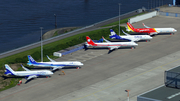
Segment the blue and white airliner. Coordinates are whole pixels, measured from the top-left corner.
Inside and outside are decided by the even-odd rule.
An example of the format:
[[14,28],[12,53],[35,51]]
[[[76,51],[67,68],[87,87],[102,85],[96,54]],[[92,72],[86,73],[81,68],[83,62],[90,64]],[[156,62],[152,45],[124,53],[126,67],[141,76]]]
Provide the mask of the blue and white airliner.
[[125,35],[126,36],[121,36],[116,34],[111,28],[110,30],[111,33],[110,38],[113,39],[125,40],[132,41],[137,41],[144,40],[148,40],[152,39],[152,37],[148,35],[131,35],[127,33],[125,33],[122,29],[122,31]]
[[5,69],[6,67],[5,73],[6,75],[10,75],[19,76],[26,77],[27,80],[29,80],[33,78],[37,78],[39,76],[49,76],[53,74],[54,73],[49,70],[40,70],[32,71],[26,68],[22,65],[21,64],[22,68],[26,71],[16,71],[12,70],[8,64],[5,64]]
[[53,71],[59,69],[61,69],[66,66],[81,66],[84,64],[78,61],[69,61],[57,62],[54,60],[53,60],[47,56],[47,58],[51,61],[49,62],[36,62],[29,54],[28,56],[28,60],[29,60],[27,64],[30,66],[33,65],[33,66],[46,67],[52,67],[53,69]]

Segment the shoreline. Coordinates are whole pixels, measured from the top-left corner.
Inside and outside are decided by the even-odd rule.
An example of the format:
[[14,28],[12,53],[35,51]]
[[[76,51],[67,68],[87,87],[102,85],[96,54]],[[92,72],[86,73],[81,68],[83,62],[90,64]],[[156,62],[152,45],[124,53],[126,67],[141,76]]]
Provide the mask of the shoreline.
[[[58,35],[66,33],[75,29],[80,28],[78,27],[61,27],[63,28],[59,28],[51,30],[43,34],[43,38],[42,36],[43,40],[44,40]],[[55,32],[57,32],[57,35],[55,35]]]

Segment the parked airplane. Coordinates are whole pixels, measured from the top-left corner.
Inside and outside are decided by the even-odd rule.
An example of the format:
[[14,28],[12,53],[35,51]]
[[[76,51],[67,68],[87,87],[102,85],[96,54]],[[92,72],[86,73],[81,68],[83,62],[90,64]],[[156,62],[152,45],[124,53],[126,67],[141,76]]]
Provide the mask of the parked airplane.
[[81,66],[84,64],[78,61],[70,61],[56,62],[57,61],[50,59],[47,55],[48,59],[52,62],[36,62],[29,54],[28,56],[28,60],[29,60],[27,64],[30,66],[30,65],[44,67],[52,67],[53,69],[53,71],[59,69],[61,69],[66,66]]
[[128,21],[127,23],[127,31],[131,31],[139,33],[149,33],[147,34],[152,35],[160,33],[173,33],[178,31],[173,28],[151,28],[147,26],[144,26],[147,28],[134,28]]
[[135,48],[135,46],[139,45],[134,42],[133,41],[129,42],[111,42],[107,40],[104,38],[103,39],[107,42],[97,43],[93,42],[88,35],[87,37],[86,35],[87,44],[88,46],[99,47],[105,47],[109,48],[109,50],[119,49],[117,48],[122,47],[130,47]]
[[5,72],[6,75],[23,76],[25,76],[27,79],[27,81],[33,78],[37,78],[39,76],[48,76],[53,74],[54,73],[48,70],[40,70],[32,71],[26,68],[22,65],[21,65],[24,70],[27,70],[25,71],[14,71],[10,68],[8,64],[5,64],[6,71]]
[[110,38],[113,39],[118,39],[122,40],[135,41],[144,40],[148,40],[152,39],[152,37],[148,35],[131,35],[127,33],[125,33],[122,29],[122,31],[125,35],[126,36],[121,36],[116,34],[111,28],[110,30],[111,33]]

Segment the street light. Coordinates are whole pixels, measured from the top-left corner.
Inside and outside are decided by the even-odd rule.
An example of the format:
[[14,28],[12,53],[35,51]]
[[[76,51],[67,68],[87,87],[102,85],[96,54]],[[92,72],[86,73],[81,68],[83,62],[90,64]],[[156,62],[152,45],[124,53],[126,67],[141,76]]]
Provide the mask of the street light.
[[56,14],[54,14],[55,18],[55,28],[57,28],[57,25]]
[[129,91],[131,90],[126,90],[124,91],[128,93],[127,94],[128,100],[126,101],[129,101]]
[[119,2],[119,36],[120,34],[120,6],[121,4]]
[[41,31],[41,62],[43,62],[43,49],[42,36],[42,31],[43,27],[40,27]]

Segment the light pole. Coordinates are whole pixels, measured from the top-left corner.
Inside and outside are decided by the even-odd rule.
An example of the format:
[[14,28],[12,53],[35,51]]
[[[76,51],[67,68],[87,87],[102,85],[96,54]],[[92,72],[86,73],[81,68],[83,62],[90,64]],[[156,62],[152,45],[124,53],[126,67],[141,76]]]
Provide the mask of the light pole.
[[41,31],[41,62],[43,62],[43,49],[42,36],[42,31],[43,27],[40,27]]
[[120,34],[120,6],[121,4],[119,2],[119,36]]
[[56,14],[54,14],[55,18],[55,28],[57,28],[57,25]]
[[129,101],[129,91],[131,90],[125,90],[126,93],[127,91],[127,97],[128,97],[127,101]]

